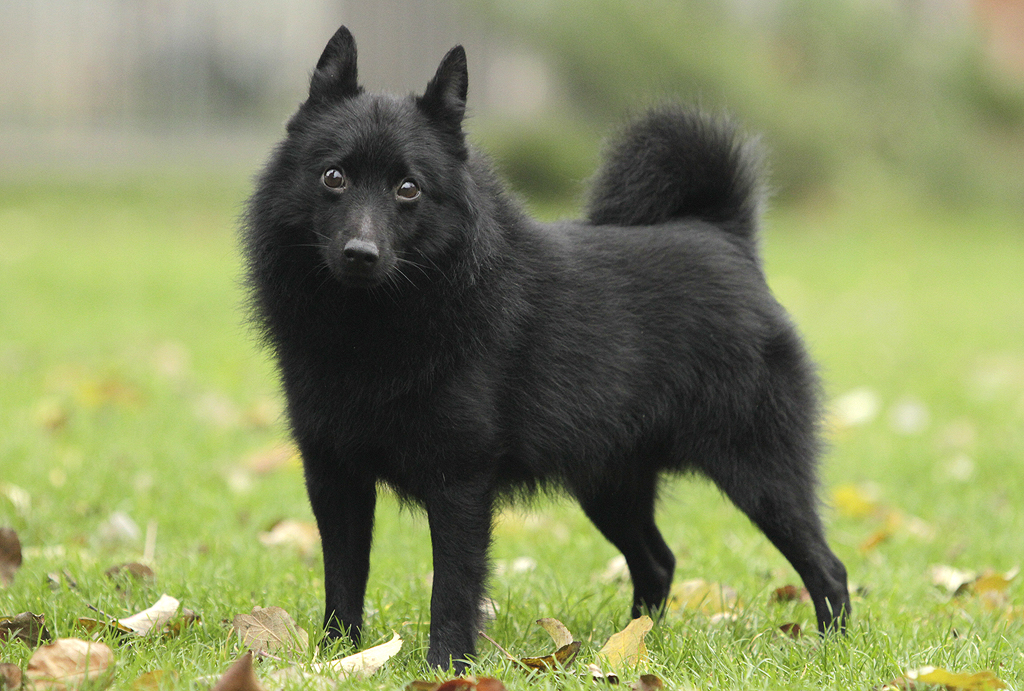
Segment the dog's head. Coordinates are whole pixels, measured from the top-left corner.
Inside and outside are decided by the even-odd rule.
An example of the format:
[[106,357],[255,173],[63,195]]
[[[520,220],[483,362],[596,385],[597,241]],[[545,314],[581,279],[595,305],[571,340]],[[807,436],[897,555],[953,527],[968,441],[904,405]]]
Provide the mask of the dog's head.
[[314,246],[333,277],[347,288],[410,285],[431,272],[435,257],[456,239],[452,229],[465,225],[465,165],[469,154],[461,125],[465,114],[468,78],[465,51],[458,45],[446,55],[422,94],[404,98],[365,92],[357,81],[356,44],[349,30],[343,26],[331,37],[312,74],[308,97],[288,123],[288,135],[261,182],[277,186],[281,194],[272,194],[284,207],[277,211],[291,231],[304,235],[292,245]]

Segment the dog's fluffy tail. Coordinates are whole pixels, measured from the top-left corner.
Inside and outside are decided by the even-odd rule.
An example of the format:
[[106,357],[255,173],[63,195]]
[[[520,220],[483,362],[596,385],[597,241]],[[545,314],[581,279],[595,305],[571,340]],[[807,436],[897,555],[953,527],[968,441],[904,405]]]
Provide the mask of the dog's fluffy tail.
[[695,218],[709,222],[744,240],[753,240],[756,235],[763,194],[761,175],[762,157],[755,143],[742,137],[730,121],[678,106],[665,106],[653,110],[627,125],[608,145],[604,162],[593,179],[586,212],[589,222],[596,225],[651,225],[684,218]]

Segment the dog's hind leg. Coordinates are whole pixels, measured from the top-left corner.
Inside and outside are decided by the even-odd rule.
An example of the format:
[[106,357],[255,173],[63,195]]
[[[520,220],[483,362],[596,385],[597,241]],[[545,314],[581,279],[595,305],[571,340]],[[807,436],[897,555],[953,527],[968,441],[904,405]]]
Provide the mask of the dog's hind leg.
[[654,521],[654,514],[657,480],[655,476],[643,476],[632,479],[628,484],[607,488],[579,499],[585,513],[605,537],[622,552],[628,565],[634,588],[632,617],[636,618],[646,611],[657,615],[664,605],[668,596],[675,567],[675,557],[665,542]]
[[795,475],[780,477],[755,470],[752,463],[741,463],[731,468],[732,472],[714,472],[714,468],[705,470],[729,498],[754,522],[790,563],[801,577],[814,604],[819,632],[836,631],[844,632],[851,610],[845,567],[828,546],[817,510],[812,479]]

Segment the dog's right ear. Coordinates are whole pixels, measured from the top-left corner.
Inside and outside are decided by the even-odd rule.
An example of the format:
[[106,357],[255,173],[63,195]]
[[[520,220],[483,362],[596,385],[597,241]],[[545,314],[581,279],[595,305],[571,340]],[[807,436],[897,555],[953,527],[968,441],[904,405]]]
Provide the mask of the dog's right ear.
[[309,102],[316,103],[330,103],[357,95],[362,91],[357,82],[357,52],[354,38],[346,26],[341,26],[328,42],[317,64],[310,83]]

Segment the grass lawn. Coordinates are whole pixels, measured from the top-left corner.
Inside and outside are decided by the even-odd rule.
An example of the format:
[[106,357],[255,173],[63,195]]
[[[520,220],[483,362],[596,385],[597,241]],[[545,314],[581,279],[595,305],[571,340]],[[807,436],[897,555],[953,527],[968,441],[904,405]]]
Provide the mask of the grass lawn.
[[[286,439],[275,375],[242,324],[234,227],[245,184],[220,180],[154,180],[120,184],[69,180],[0,187],[0,524],[17,530],[25,556],[11,586],[0,589],[0,614],[41,613],[54,637],[87,637],[76,620],[97,615],[90,606],[118,618],[140,611],[168,592],[202,618],[175,638],[148,637],[124,644],[113,639],[120,688],[151,670],[175,670],[179,686],[222,671],[244,651],[229,629],[232,618],[257,606],[283,606],[316,640],[323,608],[319,548],[266,547],[258,537],[280,519],[311,520],[298,463],[254,463]],[[671,689],[870,689],[927,664],[959,672],[990,670],[1015,689],[1024,686],[1024,575],[1002,588],[955,597],[932,581],[932,566],[1005,573],[1024,562],[1024,246],[1020,220],[981,213],[926,213],[896,201],[865,194],[873,208],[776,209],[763,243],[771,285],[795,316],[821,364],[834,410],[822,484],[831,539],[856,589],[851,635],[841,640],[785,637],[778,627],[792,622],[811,632],[814,612],[808,603],[771,603],[775,588],[800,582],[786,561],[707,483],[684,480],[670,484],[658,520],[679,561],[676,581],[699,578],[739,599],[728,615],[681,605],[647,636],[649,660],[622,677],[628,685],[641,672],[657,673]],[[574,670],[581,670],[608,637],[628,623],[629,586],[602,574],[616,553],[569,503],[556,501],[505,514],[497,525],[491,593],[499,610],[488,634],[518,656],[550,653],[552,643],[533,620],[555,616],[584,643]],[[431,673],[424,667],[431,563],[425,519],[386,498],[379,504],[365,644],[383,642],[396,630],[405,640],[403,651],[374,676],[345,686],[396,690]],[[482,639],[477,674],[501,677],[510,688],[592,687],[581,673],[530,680]],[[156,579],[137,583],[103,575],[108,567],[150,556]],[[0,661],[24,665],[33,651],[19,642],[0,642]],[[281,665],[266,659],[260,674]]]

